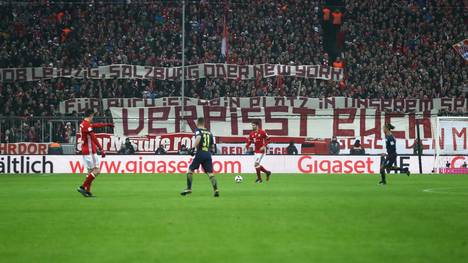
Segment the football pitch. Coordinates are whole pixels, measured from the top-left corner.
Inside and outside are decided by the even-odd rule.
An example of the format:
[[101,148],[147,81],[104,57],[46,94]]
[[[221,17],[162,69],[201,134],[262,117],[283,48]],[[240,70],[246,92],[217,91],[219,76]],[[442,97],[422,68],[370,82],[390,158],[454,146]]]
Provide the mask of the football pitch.
[[284,175],[274,174],[270,183],[254,184],[254,175],[244,176],[244,183],[234,183],[234,175],[217,175],[221,198],[213,198],[210,184],[205,175],[194,174],[193,194],[184,198],[178,194],[185,186],[185,175],[99,175],[92,189],[97,198],[84,198],[75,190],[85,176],[68,175],[33,176],[29,175],[0,175],[0,262],[247,262],[456,262],[468,262],[468,175],[415,175],[410,177],[389,174],[387,186],[378,186],[378,175]]

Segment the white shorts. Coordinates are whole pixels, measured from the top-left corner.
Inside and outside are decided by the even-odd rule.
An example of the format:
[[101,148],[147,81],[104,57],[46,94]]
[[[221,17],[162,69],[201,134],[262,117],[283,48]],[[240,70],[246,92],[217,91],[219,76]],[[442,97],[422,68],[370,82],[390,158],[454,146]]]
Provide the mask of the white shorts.
[[266,153],[255,153],[255,164],[261,164],[261,162],[265,154]]
[[91,154],[89,155],[84,155],[83,158],[87,169],[90,170],[95,168],[99,168],[99,158],[97,154]]

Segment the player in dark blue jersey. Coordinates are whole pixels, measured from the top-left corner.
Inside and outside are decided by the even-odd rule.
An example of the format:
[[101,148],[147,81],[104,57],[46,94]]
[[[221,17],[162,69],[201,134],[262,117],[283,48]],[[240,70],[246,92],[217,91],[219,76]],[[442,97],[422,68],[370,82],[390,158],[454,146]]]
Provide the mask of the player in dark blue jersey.
[[211,152],[214,145],[214,140],[213,136],[210,131],[205,128],[205,122],[204,118],[197,118],[197,127],[195,131],[195,140],[194,147],[190,150],[191,154],[195,156],[189,168],[187,175],[187,188],[180,194],[184,196],[192,193],[192,184],[193,172],[198,169],[201,165],[206,174],[209,176],[209,179],[213,187],[214,195],[215,197],[219,197],[219,193],[215,176],[213,174],[213,169]]
[[384,126],[384,132],[386,140],[386,146],[387,154],[382,158],[380,170],[381,180],[378,184],[385,185],[386,183],[386,177],[385,172],[389,173],[390,170],[403,172],[409,176],[410,174],[408,168],[401,168],[396,166],[397,155],[396,148],[396,141],[391,131],[396,127],[389,123]]

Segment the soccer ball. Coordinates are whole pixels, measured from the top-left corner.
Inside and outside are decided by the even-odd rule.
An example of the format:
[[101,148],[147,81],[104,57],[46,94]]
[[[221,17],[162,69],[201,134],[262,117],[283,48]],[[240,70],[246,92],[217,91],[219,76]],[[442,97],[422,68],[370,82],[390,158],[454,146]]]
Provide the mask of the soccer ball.
[[235,176],[235,182],[237,183],[241,183],[243,181],[243,177],[239,175]]

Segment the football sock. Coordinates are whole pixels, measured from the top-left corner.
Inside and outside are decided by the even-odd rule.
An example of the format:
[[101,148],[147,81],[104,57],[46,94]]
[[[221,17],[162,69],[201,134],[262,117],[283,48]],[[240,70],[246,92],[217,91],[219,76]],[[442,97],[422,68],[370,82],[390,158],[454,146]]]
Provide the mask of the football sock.
[[269,172],[262,166],[259,166],[260,171],[264,172],[265,173]]
[[215,177],[216,176],[210,176],[209,179],[210,180],[213,187],[214,191],[217,191],[217,181]]
[[95,179],[95,176],[91,171],[87,176],[82,186],[83,186],[83,187],[86,191],[90,192],[91,188],[91,185],[94,179]]
[[383,168],[380,172],[381,178],[381,182],[385,183],[386,181],[385,169],[384,171]]
[[191,190],[192,186],[192,175],[194,175],[190,172],[188,172],[187,175],[187,190]]
[[261,171],[260,167],[256,167],[255,169],[256,169],[257,178],[260,180],[261,180]]

